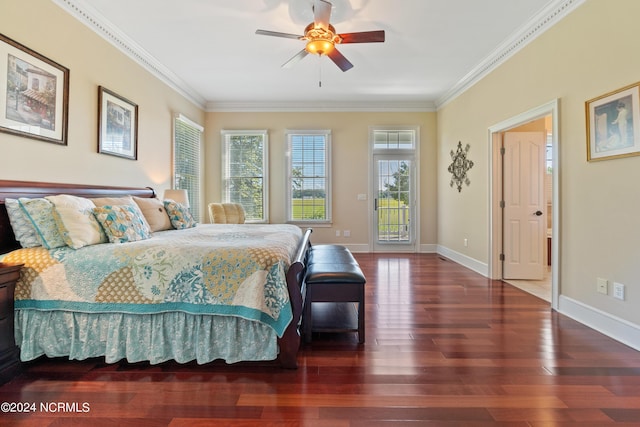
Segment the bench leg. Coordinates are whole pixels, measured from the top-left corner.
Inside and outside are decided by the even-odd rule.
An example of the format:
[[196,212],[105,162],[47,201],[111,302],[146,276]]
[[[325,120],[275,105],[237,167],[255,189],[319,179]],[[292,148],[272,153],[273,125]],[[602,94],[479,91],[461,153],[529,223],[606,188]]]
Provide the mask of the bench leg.
[[303,323],[302,321],[303,329],[303,337],[305,343],[310,343],[312,339],[312,312],[311,308],[312,302],[312,292],[309,286],[307,286],[306,295],[303,312]]
[[365,305],[364,284],[360,288],[360,300],[358,304],[358,335],[359,343],[362,344],[365,342]]

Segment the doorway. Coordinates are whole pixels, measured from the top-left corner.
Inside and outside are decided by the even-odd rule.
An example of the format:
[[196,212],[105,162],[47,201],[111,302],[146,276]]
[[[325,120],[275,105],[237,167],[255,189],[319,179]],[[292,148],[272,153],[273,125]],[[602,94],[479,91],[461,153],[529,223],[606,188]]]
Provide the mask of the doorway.
[[[375,154],[374,159],[374,243],[374,251],[400,250],[414,252],[415,248],[414,216],[415,186],[415,169],[413,156],[405,155],[393,155]],[[390,245],[396,246],[393,249]]]
[[[558,100],[548,103],[493,126],[489,129],[490,137],[490,220],[489,278],[501,280],[504,278],[504,219],[501,205],[506,177],[502,164],[501,149],[505,133],[517,130],[530,131],[534,126],[538,131],[541,127],[546,136],[544,169],[545,213],[548,217],[546,224],[546,231],[538,244],[543,245],[544,257],[547,261],[546,272],[546,281],[551,288],[544,299],[549,300],[553,309],[557,309],[558,294],[559,224],[559,203],[557,167],[559,162],[558,129]],[[513,284],[535,294],[534,289],[538,286],[544,286],[545,280],[535,282],[513,280]]]
[[419,158],[419,126],[390,126],[380,127],[374,126],[369,129],[370,167],[370,192],[372,201],[370,213],[371,220],[371,240],[370,245],[372,252],[415,252],[419,244],[418,238],[419,232],[419,210],[417,200],[419,192],[419,163],[415,160]]

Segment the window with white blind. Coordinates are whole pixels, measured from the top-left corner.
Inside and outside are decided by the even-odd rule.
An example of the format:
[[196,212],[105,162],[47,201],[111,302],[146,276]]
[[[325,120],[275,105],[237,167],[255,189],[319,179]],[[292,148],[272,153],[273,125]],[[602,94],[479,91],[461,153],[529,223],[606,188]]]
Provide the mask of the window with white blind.
[[241,204],[244,209],[247,222],[268,222],[268,200],[267,196],[268,182],[268,135],[266,130],[232,131],[222,130],[222,139],[223,201]]
[[200,192],[201,194],[201,146],[203,127],[181,115],[177,115],[174,121],[174,150],[173,173],[173,188],[187,190],[189,200],[190,210],[197,221],[200,221],[201,203]]
[[331,170],[330,160],[331,156],[331,132],[327,130],[310,130],[304,131],[286,130],[288,162],[287,179],[288,192],[287,203],[287,218],[288,222],[321,224],[331,222],[331,182],[330,178]]

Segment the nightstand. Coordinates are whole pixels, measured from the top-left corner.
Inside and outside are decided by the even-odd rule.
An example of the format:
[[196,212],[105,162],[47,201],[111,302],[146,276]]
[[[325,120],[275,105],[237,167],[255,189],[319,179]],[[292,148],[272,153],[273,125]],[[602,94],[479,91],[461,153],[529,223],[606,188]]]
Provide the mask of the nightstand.
[[14,298],[15,284],[19,277],[22,265],[13,265],[0,263],[0,384],[8,381],[20,370],[19,348],[15,345],[14,330]]

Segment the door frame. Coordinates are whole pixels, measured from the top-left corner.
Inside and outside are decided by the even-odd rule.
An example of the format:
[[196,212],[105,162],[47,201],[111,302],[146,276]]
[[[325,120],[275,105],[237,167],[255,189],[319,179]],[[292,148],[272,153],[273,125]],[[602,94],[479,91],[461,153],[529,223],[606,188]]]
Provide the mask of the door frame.
[[[373,215],[370,217],[373,224],[371,231],[372,252],[417,252],[417,236],[416,227],[418,220],[416,203],[418,199],[416,189],[418,180],[416,176],[417,166],[414,152],[405,154],[397,152],[393,153],[373,153],[371,158],[373,177],[371,181],[373,189],[372,193],[373,207]],[[377,238],[379,233],[378,227],[378,211],[375,206],[375,199],[377,199],[380,190],[378,187],[379,177],[376,170],[377,160],[408,160],[410,163],[410,180],[409,184],[411,200],[409,211],[409,240],[405,242],[397,242],[379,243]]]
[[[392,125],[388,126],[369,126],[368,133],[368,192],[369,198],[368,218],[370,231],[368,244],[369,252],[397,252],[414,253],[419,252],[421,228],[420,221],[421,216],[420,207],[420,162],[420,148],[421,144],[420,135],[421,126],[411,125]],[[377,251],[374,239],[377,234],[375,227],[375,221],[372,216],[377,214],[374,207],[374,200],[377,196],[374,192],[374,155],[383,153],[379,153],[374,150],[373,137],[373,133],[377,130],[396,130],[400,131],[409,130],[413,131],[415,135],[415,148],[409,153],[413,158],[413,173],[416,175],[413,177],[414,189],[414,197],[413,208],[414,222],[413,226],[414,240],[411,250],[407,247],[402,248],[403,245],[391,245],[384,251]],[[386,153],[389,154],[399,154],[403,155],[402,150]]]
[[503,173],[500,152],[502,137],[502,133],[524,124],[549,115],[552,117],[552,166],[553,170],[552,181],[552,222],[551,287],[551,308],[557,311],[559,296],[559,266],[560,256],[559,252],[560,244],[560,223],[559,170],[559,100],[555,99],[547,103],[491,126],[488,131],[489,163],[489,223],[488,274],[490,279],[502,280],[502,263],[500,259],[500,254],[502,250],[502,214],[500,206],[502,195]]

